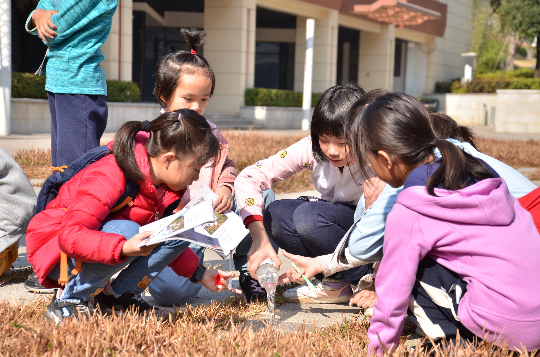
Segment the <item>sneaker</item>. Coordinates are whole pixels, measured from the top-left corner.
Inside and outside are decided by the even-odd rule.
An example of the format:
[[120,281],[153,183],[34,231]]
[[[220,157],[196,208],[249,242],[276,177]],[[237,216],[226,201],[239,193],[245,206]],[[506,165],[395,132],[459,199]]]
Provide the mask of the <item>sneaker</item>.
[[372,307],[370,308],[364,309],[363,314],[366,317],[372,317],[373,315],[373,309]]
[[55,293],[52,299],[48,309],[45,313],[45,317],[48,322],[53,324],[58,325],[62,323],[64,319],[69,318],[78,318],[89,315],[93,312],[89,308],[87,303],[84,302],[79,304],[72,303],[58,300]]
[[305,303],[310,303],[314,304],[321,303],[339,303],[348,302],[352,295],[352,291],[350,283],[346,281],[337,282],[326,280],[326,279],[322,281],[316,278],[311,281],[316,288],[316,291],[312,290],[307,284],[303,284],[295,288],[285,291],[283,297],[286,302]]
[[24,284],[24,287],[29,291],[34,293],[51,294],[55,292],[55,288],[46,288],[42,286],[39,282],[35,273],[32,273],[27,279]]
[[157,312],[156,308],[146,302],[140,295],[127,292],[117,298],[113,295],[108,295],[101,292],[93,298],[93,303],[94,307],[99,308],[103,314],[112,314],[113,310],[117,314],[123,311],[128,310],[131,308],[140,313],[153,310]]
[[259,284],[257,280],[253,279],[248,272],[242,272],[239,277],[240,287],[248,303],[257,302],[263,302],[267,300],[267,295],[265,289]]

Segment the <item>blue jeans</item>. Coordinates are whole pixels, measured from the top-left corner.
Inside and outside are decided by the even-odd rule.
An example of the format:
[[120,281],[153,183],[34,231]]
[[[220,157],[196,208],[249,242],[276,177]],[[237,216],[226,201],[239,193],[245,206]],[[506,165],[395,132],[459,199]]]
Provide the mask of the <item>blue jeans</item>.
[[[263,217],[264,225],[267,234],[279,247],[290,253],[308,257],[314,257],[333,253],[345,234],[354,222],[354,214],[356,207],[340,203],[334,203],[326,201],[307,201],[296,199],[287,199],[273,202],[264,213]],[[365,265],[348,270],[342,272],[346,280],[354,284],[368,272],[369,266]],[[322,279],[322,273],[316,277]]]
[[[116,273],[120,272],[118,276],[109,284],[116,298],[126,292],[138,294],[145,290],[148,285],[159,273],[188,247],[188,242],[177,240],[171,240],[158,245],[149,256],[128,257],[125,262],[113,265],[98,263],[82,263],[82,270],[76,276],[70,276],[70,281],[65,287],[61,300],[76,303],[89,300],[99,292]],[[138,233],[140,227],[137,223],[126,220],[114,220],[105,223],[99,230],[103,232],[123,235],[128,240]],[[58,280],[60,273],[60,268],[58,264],[48,275],[51,280]],[[75,266],[75,260],[68,258],[68,270],[71,271]]]
[[[172,268],[166,267],[152,282],[148,287],[151,295],[159,305],[167,306],[178,305],[188,298],[196,296],[201,288],[201,284],[194,284],[188,279],[179,276],[170,269]],[[251,247],[252,241],[251,234],[248,233],[244,239],[240,243],[237,247],[233,257],[235,269],[241,272],[247,272],[247,255]],[[275,193],[270,189],[263,192],[263,197],[265,204],[265,210],[275,199]],[[189,247],[202,259],[204,252],[204,248],[194,244]],[[232,211],[239,215],[238,209],[235,197]],[[271,241],[274,248],[277,252],[277,245]]]
[[108,107],[106,101],[106,96],[102,95],[66,94],[60,94],[48,92],[48,98],[51,117],[51,144],[52,166],[58,167],[64,165],[68,165],[84,154],[89,150],[100,145],[100,139],[106,128],[108,116]]

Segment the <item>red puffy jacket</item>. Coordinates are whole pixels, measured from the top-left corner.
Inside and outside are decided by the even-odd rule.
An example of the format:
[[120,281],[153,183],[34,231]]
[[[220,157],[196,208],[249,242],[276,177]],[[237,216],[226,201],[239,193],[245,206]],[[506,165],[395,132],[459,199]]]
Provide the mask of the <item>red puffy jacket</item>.
[[[126,183],[123,172],[118,166],[113,155],[111,154],[82,170],[62,186],[57,197],[48,204],[45,210],[36,215],[29,224],[26,236],[26,243],[28,258],[41,284],[46,287],[59,287],[58,283],[47,278],[48,273],[60,262],[60,251],[64,252],[70,257],[85,262],[96,262],[113,265],[125,261],[126,257],[121,256],[121,251],[126,239],[123,235],[105,233],[98,230],[105,221],[123,219],[133,221],[143,226],[160,218],[168,205],[181,198],[186,189],[179,191],[166,190],[162,200],[158,200],[155,188],[150,179],[140,184],[140,191],[133,201],[133,206],[124,209],[116,214],[110,214],[110,210],[125,191]],[[199,258],[189,247],[169,265],[179,275],[187,277],[191,276],[197,268]],[[135,155],[142,172],[149,177],[150,171],[147,152],[143,143],[148,139],[148,133],[140,132],[136,137]]]

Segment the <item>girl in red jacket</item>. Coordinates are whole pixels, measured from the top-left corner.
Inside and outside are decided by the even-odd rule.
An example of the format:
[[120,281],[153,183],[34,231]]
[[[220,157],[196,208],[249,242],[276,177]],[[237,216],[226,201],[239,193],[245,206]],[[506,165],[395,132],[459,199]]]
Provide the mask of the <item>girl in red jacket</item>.
[[[103,311],[108,312],[114,307],[117,311],[133,306],[141,311],[151,309],[150,305],[136,298],[166,266],[170,266],[177,274],[198,282],[215,292],[228,287],[223,280],[221,285],[215,285],[215,279],[219,273],[226,279],[235,274],[206,268],[198,264],[199,258],[188,248],[189,242],[177,240],[168,241],[159,245],[139,247],[139,243],[153,232],[139,233],[139,227],[160,219],[168,205],[182,197],[186,187],[198,178],[200,169],[210,160],[219,158],[220,145],[204,117],[191,110],[183,109],[178,111],[164,113],[151,122],[128,122],[122,126],[109,146],[113,155],[109,155],[82,170],[62,186],[57,197],[48,204],[46,209],[34,217],[30,223],[26,238],[29,259],[41,284],[47,287],[59,287],[57,281],[60,276],[60,252],[67,253],[69,270],[72,274],[61,296],[53,298],[46,315],[47,319],[58,324],[66,317],[77,316],[82,311],[88,311],[88,302],[92,299]],[[139,183],[139,192],[129,207],[117,213],[111,213],[111,209],[124,192],[128,179]],[[109,281],[116,273],[120,274],[107,285]]]

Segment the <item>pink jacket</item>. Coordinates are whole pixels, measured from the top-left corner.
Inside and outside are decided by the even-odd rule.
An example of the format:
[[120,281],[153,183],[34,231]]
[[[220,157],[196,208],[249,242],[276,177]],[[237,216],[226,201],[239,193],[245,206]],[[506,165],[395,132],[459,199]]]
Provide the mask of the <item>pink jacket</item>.
[[467,290],[460,301],[457,315],[464,326],[481,338],[487,338],[498,344],[508,343],[512,351],[525,346],[529,351],[540,349],[540,236],[530,215],[509,192],[506,183],[500,177],[484,180],[458,191],[435,189],[436,197],[428,195],[425,186],[412,186],[402,191],[387,219],[383,250],[384,254],[376,280],[377,300],[368,334],[371,350],[380,354],[382,350],[379,339],[389,348],[397,345],[404,325],[405,316],[420,260],[428,255],[440,264],[457,273],[467,284]]
[[357,165],[346,166],[342,173],[328,162],[317,162],[314,158],[312,150],[311,137],[309,136],[296,143],[265,160],[261,160],[243,170],[235,181],[235,195],[240,214],[243,220],[250,216],[262,216],[264,205],[262,192],[272,187],[276,182],[284,180],[296,173],[305,169],[312,170],[312,179],[316,189],[322,194],[321,198],[334,202],[344,202],[355,206],[363,194],[363,181],[360,177]]

